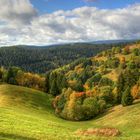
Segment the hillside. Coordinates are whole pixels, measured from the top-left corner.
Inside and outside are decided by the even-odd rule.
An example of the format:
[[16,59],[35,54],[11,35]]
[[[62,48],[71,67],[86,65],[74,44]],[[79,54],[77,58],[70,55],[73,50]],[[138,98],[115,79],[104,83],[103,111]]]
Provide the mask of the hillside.
[[[35,74],[27,73],[15,67],[6,70],[2,68],[1,75],[1,82],[5,82],[16,85],[0,84],[0,127],[0,139],[5,140],[3,139],[37,140],[61,140],[62,138],[67,140],[93,140],[91,139],[100,140],[129,140],[131,139],[136,140],[140,139],[140,123],[139,125],[140,118],[139,116],[140,112],[140,43],[131,45],[127,45],[122,48],[118,47],[114,47],[108,50],[103,51],[97,54],[96,56],[88,58],[81,58],[69,64],[54,70],[47,74],[45,78]],[[111,133],[115,133],[115,131],[119,132],[116,136],[112,137]],[[41,89],[47,93],[42,92],[30,88]],[[27,87],[15,86],[17,85],[21,85]],[[102,133],[106,131],[106,135]]]
[[121,45],[126,43],[119,42],[121,43],[107,44],[96,44],[82,43],[70,44],[64,45],[48,46],[44,47],[28,46],[18,46],[4,47],[0,48],[0,66],[3,66],[7,68],[11,66],[17,66],[23,68],[23,70],[38,73],[44,73],[47,71],[49,71],[59,67],[70,63],[77,59],[85,57],[85,58],[88,57],[95,56],[95,55],[103,50],[106,50],[111,48],[114,46],[123,46]]
[[108,108],[120,104],[124,106],[132,105],[135,100],[140,98],[140,43],[136,43],[132,45],[127,45],[122,48],[118,47],[114,47],[111,49],[100,52],[96,56],[89,58],[80,59],[57,69],[48,74],[46,80],[46,86],[47,92],[57,97],[56,98],[53,103],[53,107],[55,108],[55,114],[64,119],[76,121],[81,121],[88,120],[94,118],[100,114],[102,114]]
[[51,97],[44,93],[34,90],[27,88],[9,85],[0,85],[0,94],[1,98],[0,103],[0,139],[3,140],[16,140],[14,139],[21,140],[57,140],[66,139],[70,140],[79,139],[85,139],[85,136],[77,136],[74,132],[78,129],[98,128],[111,127],[119,129],[122,134],[118,137],[114,137],[107,138],[109,137],[91,136],[86,136],[86,139],[103,140],[121,140],[119,139],[128,140],[132,139],[137,140],[140,138],[140,133],[139,124],[140,120],[139,116],[140,112],[140,103],[138,102],[131,106],[125,108],[120,105],[112,108],[108,110],[105,114],[101,115],[94,120],[79,122],[73,122],[60,119],[55,116],[52,110],[50,105]]

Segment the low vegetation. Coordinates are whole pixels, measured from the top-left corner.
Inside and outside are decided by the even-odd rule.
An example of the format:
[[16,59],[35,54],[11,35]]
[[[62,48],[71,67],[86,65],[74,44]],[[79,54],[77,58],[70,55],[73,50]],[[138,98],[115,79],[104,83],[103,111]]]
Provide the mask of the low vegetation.
[[[7,85],[3,84],[4,85],[0,85],[0,97],[1,95],[0,102],[0,140],[63,140],[61,139],[70,140],[85,140],[83,139],[90,140],[128,140],[132,139],[133,140],[138,140],[140,137],[140,131],[139,127],[140,117],[139,118],[140,110],[140,101],[135,101],[135,103],[131,106],[122,107],[121,105],[116,106],[109,109],[104,113],[100,115],[94,119],[87,121],[83,121],[77,122],[67,121],[57,117],[54,114],[53,108],[51,107],[52,97],[45,93],[35,90],[23,87],[11,85]],[[120,135],[116,136],[107,136],[95,134],[87,135],[80,135],[75,133],[79,131],[103,130],[111,127],[111,132],[115,130],[120,132]],[[108,134],[110,130],[105,133]]]
[[77,135],[81,135],[88,136],[92,135],[103,136],[109,137],[110,136],[114,137],[115,136],[119,136],[121,134],[119,130],[114,128],[98,128],[92,129],[90,128],[86,130],[78,130],[74,133]]

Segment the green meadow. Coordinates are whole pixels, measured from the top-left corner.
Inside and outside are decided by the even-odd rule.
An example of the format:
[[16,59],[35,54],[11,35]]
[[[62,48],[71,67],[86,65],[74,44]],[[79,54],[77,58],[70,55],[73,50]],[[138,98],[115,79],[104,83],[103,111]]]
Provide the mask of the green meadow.
[[[77,122],[67,121],[57,117],[54,113],[53,109],[51,105],[51,102],[53,98],[49,95],[45,93],[35,90],[23,87],[4,84],[0,86],[0,97],[1,95],[0,102],[0,140],[140,140],[140,116],[139,118],[140,111],[140,102],[136,101],[132,106],[124,107],[120,105],[109,109],[104,114],[100,115],[92,120],[86,121]],[[76,130],[80,129],[84,130],[90,128],[103,128],[106,127],[116,128],[120,130],[121,135],[117,137],[104,137],[92,135],[93,136],[79,136],[74,133]]]

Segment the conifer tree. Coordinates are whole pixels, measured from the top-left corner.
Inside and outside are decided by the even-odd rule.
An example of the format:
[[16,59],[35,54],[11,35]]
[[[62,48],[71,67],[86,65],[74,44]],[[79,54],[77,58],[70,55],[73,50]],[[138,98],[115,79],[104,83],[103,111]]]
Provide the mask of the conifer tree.
[[120,104],[121,103],[122,93],[124,89],[124,80],[122,72],[119,76],[117,84],[117,101],[116,102]]
[[59,94],[59,91],[56,83],[56,79],[55,78],[52,82],[50,90],[50,94],[54,95],[55,96]]
[[130,91],[130,87],[127,87],[125,91],[124,91],[122,95],[122,99],[121,103],[123,106],[127,106],[132,104],[133,102],[133,98]]
[[45,90],[48,94],[50,87],[50,82],[49,81],[50,73],[48,73],[46,74],[45,83]]

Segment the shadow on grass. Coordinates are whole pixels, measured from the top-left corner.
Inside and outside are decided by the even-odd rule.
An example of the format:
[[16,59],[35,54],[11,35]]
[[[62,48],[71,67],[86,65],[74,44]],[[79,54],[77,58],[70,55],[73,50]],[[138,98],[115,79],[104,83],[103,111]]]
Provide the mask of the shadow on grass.
[[[111,107],[107,109],[106,110],[106,111],[98,115],[91,120],[96,120],[101,118],[115,111],[116,110],[112,109],[116,106],[112,107]],[[131,106],[135,105],[140,103],[140,99],[136,99],[138,100],[135,100]],[[126,107],[121,106],[124,108]]]
[[97,116],[90,120],[96,120],[101,118],[115,111],[111,109],[113,108],[110,109],[107,109],[106,111],[102,113],[97,115]]
[[37,140],[34,138],[32,138],[18,135],[14,134],[4,133],[0,132],[0,139],[7,139],[20,140]]
[[140,99],[136,99],[138,100],[135,100],[133,104],[135,105],[136,104],[140,103]]

